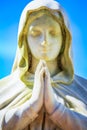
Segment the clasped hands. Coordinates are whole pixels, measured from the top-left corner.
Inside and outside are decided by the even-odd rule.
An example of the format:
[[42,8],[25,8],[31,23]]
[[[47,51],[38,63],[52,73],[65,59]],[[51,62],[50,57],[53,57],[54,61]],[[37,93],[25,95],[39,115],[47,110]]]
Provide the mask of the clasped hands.
[[34,108],[36,112],[39,112],[42,107],[44,106],[45,110],[48,114],[52,114],[57,106],[57,102],[55,98],[51,84],[50,78],[50,74],[46,63],[44,60],[40,60],[40,61],[36,69],[34,80],[34,85],[32,94],[32,98],[34,102]]

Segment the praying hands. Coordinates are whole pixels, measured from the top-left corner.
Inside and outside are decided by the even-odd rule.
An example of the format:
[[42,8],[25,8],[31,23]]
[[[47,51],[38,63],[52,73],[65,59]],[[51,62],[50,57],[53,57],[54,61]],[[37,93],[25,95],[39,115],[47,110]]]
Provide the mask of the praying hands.
[[50,78],[50,74],[47,66],[45,61],[41,60],[38,65],[36,69],[35,75],[35,79],[33,91],[32,96],[32,101],[34,98],[35,102],[36,105],[34,105],[36,112],[40,112],[39,111],[42,107],[43,106],[45,107],[45,111],[50,114],[53,113],[53,112],[58,105],[58,103],[55,98],[54,95],[53,90],[51,84]]

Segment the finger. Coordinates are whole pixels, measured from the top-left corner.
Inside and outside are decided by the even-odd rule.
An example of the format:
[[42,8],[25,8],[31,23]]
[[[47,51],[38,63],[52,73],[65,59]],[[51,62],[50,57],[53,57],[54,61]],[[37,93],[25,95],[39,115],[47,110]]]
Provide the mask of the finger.
[[40,90],[44,91],[42,90],[44,86],[44,82],[43,75],[45,71],[44,69],[45,68],[41,69],[40,74],[39,72],[38,77],[36,76],[34,84],[35,84],[34,91],[36,88],[38,92],[38,89],[40,92]]
[[49,72],[48,74],[46,67],[45,69],[45,87],[47,87],[51,85],[50,77]]
[[50,79],[50,73],[47,67],[45,67],[45,73],[46,77]]
[[41,59],[38,65],[37,64],[36,72],[34,73],[39,73],[42,67],[43,67],[43,63]]
[[51,82],[49,74],[46,72],[45,77],[44,88],[45,86],[45,94],[46,96],[52,94],[53,92],[51,84]]
[[44,79],[45,73],[45,67],[43,67],[40,72],[40,77],[42,78],[43,77]]
[[45,60],[41,60],[44,67],[47,66],[46,61]]

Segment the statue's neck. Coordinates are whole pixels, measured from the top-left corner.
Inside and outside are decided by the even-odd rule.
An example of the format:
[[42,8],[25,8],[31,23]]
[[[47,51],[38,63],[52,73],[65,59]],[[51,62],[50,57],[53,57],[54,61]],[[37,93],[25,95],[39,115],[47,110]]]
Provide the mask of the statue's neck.
[[[49,71],[51,75],[52,76],[56,75],[59,71],[60,73],[59,67],[58,69],[58,64],[57,59],[55,59],[51,61],[46,61]],[[39,60],[38,60],[32,56],[32,66],[30,70],[30,72],[34,74],[36,70],[37,65],[39,64]]]

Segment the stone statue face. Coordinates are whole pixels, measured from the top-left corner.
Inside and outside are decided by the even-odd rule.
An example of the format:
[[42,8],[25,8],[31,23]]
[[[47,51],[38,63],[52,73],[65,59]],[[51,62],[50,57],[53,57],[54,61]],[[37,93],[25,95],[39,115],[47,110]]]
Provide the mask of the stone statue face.
[[58,55],[60,51],[62,44],[62,34],[60,26],[56,20],[55,20],[50,16],[46,14],[44,14],[38,18],[35,19],[29,26],[27,38],[29,47],[33,56],[37,59],[40,60],[40,59],[44,59],[46,61],[50,61],[56,58]]

